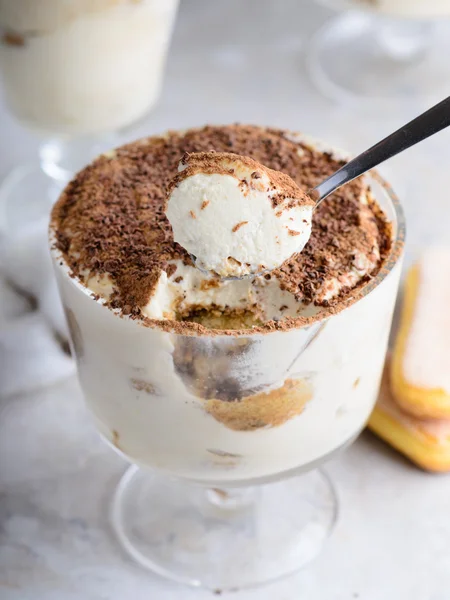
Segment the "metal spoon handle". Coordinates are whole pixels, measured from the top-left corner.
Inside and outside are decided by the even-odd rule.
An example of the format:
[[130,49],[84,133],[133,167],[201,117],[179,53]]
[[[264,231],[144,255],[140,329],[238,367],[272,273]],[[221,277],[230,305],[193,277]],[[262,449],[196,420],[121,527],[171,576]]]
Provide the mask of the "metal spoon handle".
[[391,134],[349,162],[323,182],[313,189],[311,195],[316,201],[316,206],[330,194],[343,185],[349,182],[390,158],[445,128],[450,125],[450,97],[448,97],[395,132]]

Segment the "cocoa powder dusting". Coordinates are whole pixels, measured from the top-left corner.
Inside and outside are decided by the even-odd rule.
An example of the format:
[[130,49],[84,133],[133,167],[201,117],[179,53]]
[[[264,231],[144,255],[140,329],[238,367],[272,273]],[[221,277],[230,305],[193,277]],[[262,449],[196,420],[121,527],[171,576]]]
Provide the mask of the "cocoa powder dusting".
[[[218,126],[209,126],[180,133],[170,132],[164,136],[148,138],[119,148],[112,156],[102,156],[80,172],[64,191],[52,211],[52,227],[56,237],[56,247],[60,250],[74,275],[86,282],[86,274],[109,274],[114,284],[114,292],[108,301],[109,306],[137,318],[141,317],[141,308],[147,304],[163,270],[169,274],[175,269],[168,261],[177,260],[192,265],[190,257],[173,239],[171,227],[164,214],[164,209],[168,185],[176,175],[178,163],[183,156],[188,164],[190,152],[230,152],[249,157],[265,167],[279,171],[282,180],[287,174],[300,189],[306,192],[344,164],[330,155],[313,149],[305,143],[291,141],[283,131],[242,125]],[[391,229],[379,207],[371,199],[366,206],[359,201],[365,184],[359,179],[341,188],[320,205],[314,213],[311,238],[301,253],[293,256],[271,275],[279,279],[282,287],[294,293],[298,301],[315,302],[317,291],[324,280],[345,273],[353,263],[355,250],[369,255],[376,241],[380,249],[381,260],[371,276],[375,275],[391,247]],[[264,325],[266,330],[290,327],[293,320],[286,319],[281,323],[269,322]],[[341,302],[345,297],[345,291],[330,304]],[[259,170],[255,168],[252,178],[258,180]]]

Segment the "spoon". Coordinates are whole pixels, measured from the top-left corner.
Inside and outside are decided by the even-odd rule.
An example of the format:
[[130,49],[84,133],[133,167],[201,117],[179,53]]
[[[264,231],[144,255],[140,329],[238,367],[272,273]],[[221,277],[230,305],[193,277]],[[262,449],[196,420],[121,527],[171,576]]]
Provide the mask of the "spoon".
[[[315,201],[313,212],[319,206],[322,201],[339,188],[355,179],[394,156],[411,147],[450,125],[450,97],[448,97],[356,157],[314,188],[308,191],[307,195]],[[265,269],[264,271],[238,276],[221,277],[222,281],[252,278],[266,274],[271,269]],[[196,257],[191,254],[191,258],[198,269],[207,274],[211,273],[198,266]]]
[[450,97],[448,97],[359,155],[307,193],[316,202],[314,209],[328,196],[342,186],[360,176],[394,156],[413,146],[450,125]]

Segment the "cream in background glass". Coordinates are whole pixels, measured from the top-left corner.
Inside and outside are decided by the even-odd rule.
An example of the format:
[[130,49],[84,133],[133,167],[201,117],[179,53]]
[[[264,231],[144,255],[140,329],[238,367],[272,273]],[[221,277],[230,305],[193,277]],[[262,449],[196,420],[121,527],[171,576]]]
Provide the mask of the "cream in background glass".
[[[309,307],[304,314],[311,317],[305,327],[257,334],[222,335],[219,330],[208,334],[183,335],[143,324],[104,307],[102,298],[95,300],[88,289],[70,274],[58,250],[52,249],[60,292],[67,314],[83,392],[100,432],[117,450],[142,469],[132,465],[122,479],[113,501],[113,525],[124,548],[142,565],[176,581],[216,589],[230,589],[268,581],[297,570],[317,554],[331,529],[336,515],[336,499],[329,481],[315,470],[294,478],[285,477],[309,471],[352,441],[364,427],[377,397],[399,277],[404,227],[400,206],[385,184],[375,175],[370,181],[374,197],[393,224],[394,243],[384,269],[366,286],[357,301],[331,316]],[[94,278],[91,289],[108,295]]]
[[6,100],[11,111],[24,125],[50,136],[64,134],[76,136],[114,130],[127,126],[142,117],[154,104],[159,97],[166,54],[178,0],[71,0],[62,2],[58,0],[1,0],[0,5],[0,24],[2,28],[2,42],[0,46],[0,64]]
[[272,171],[254,160],[231,153],[206,152],[186,154],[178,166],[178,174],[169,189],[165,213],[173,231],[173,238],[194,258],[195,266],[201,270],[218,274],[221,278],[234,277],[240,278],[250,274],[260,274],[278,267],[295,253],[303,249],[311,234],[311,224],[314,202],[298,188],[293,180],[277,171]]

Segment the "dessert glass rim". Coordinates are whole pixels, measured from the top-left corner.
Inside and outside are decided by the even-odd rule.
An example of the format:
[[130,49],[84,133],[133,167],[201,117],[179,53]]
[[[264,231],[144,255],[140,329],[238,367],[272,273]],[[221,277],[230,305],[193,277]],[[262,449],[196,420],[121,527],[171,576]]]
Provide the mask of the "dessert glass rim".
[[[93,292],[72,272],[63,254],[56,246],[55,225],[52,218],[50,219],[49,232],[50,251],[59,271],[62,270],[75,286],[93,301],[105,307],[116,316],[134,322],[138,325],[169,333],[186,336],[209,337],[227,336],[238,337],[247,337],[264,334],[307,328],[317,323],[324,322],[332,316],[342,312],[375,290],[390,274],[396,265],[403,252],[406,230],[405,218],[403,209],[399,199],[389,183],[375,170],[371,170],[368,174],[383,190],[391,202],[395,217],[395,227],[393,231],[391,246],[376,275],[368,281],[354,288],[353,292],[333,306],[329,307],[320,307],[320,311],[314,315],[294,317],[286,317],[279,321],[269,320],[263,325],[250,328],[234,329],[218,329],[208,328],[195,322],[166,319],[156,319],[145,316],[136,317],[123,314],[121,310],[108,307],[106,299]],[[368,191],[372,192],[370,185]]]

